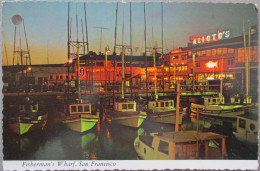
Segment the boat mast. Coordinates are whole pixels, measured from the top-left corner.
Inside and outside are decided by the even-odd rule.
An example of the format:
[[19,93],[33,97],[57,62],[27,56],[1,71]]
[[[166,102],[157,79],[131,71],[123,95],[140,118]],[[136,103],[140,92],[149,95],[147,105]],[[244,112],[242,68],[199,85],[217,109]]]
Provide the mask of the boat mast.
[[177,96],[176,111],[176,115],[175,128],[175,132],[178,132],[179,130],[179,120],[180,116],[179,113],[180,109],[179,111],[180,101],[180,84],[181,83],[177,82]]
[[130,51],[131,55],[130,68],[131,77],[130,84],[131,97],[132,99],[132,62],[133,58],[132,53],[132,5],[130,1]]
[[118,3],[117,1],[116,12],[116,18],[115,29],[115,33],[114,38],[115,36],[114,45],[114,52],[113,54],[114,58],[113,56],[114,60],[114,65],[113,80],[113,107],[115,103],[115,76],[116,62],[115,57],[116,59],[116,48],[117,34],[117,24],[118,10]]
[[145,1],[144,3],[144,36],[145,50],[145,60],[146,74],[146,93],[147,105],[148,107],[148,71],[147,56],[146,51],[147,47],[146,36],[146,16],[145,7],[146,9],[145,5]]
[[125,80],[124,65],[124,7],[123,10],[123,20],[122,35],[122,99],[124,99],[124,84]]
[[81,96],[81,89],[80,74],[79,69],[80,65],[79,54],[79,50],[80,44],[79,46],[78,31],[78,18],[77,9],[77,5],[76,7],[76,19],[77,35],[77,41],[76,45],[77,51],[77,75],[78,79],[77,77],[78,81],[78,100],[81,104],[82,101]]
[[163,86],[163,100],[164,98],[164,67],[165,63],[163,53],[163,2],[161,2],[161,18],[162,30],[162,34],[161,38],[162,42],[162,55],[161,55],[163,62],[163,72],[162,70],[163,74],[162,72],[163,78],[162,76]]
[[244,42],[244,49],[245,63],[245,71],[246,75],[245,73],[246,77],[246,98],[248,98],[248,93],[249,95],[248,90],[249,90],[248,85],[248,56],[246,52],[246,47],[247,49],[246,44],[245,29],[245,25],[243,20],[243,28]]
[[158,98],[157,91],[157,76],[156,61],[156,53],[155,55],[156,51],[154,42],[153,29],[153,25],[152,28],[152,36],[153,50],[153,54],[154,68],[154,76],[155,80],[154,78],[155,90],[155,100],[156,102]]
[[[87,49],[87,53],[89,53],[89,47],[88,34],[87,21],[86,8],[86,2],[84,2],[84,8],[85,16],[85,20],[86,34],[86,39]],[[84,36],[83,35],[83,37],[84,37]],[[84,45],[84,47],[85,47],[85,46]]]
[[248,55],[247,62],[248,64],[247,65],[248,69],[247,67],[248,72],[247,79],[247,90],[248,92],[247,93],[249,97],[250,91],[250,62],[251,52],[251,48],[250,50],[251,46],[250,47],[251,43],[251,39],[250,41],[251,35],[251,30],[250,23],[249,21],[249,26],[248,41],[248,48],[249,46],[248,51]]

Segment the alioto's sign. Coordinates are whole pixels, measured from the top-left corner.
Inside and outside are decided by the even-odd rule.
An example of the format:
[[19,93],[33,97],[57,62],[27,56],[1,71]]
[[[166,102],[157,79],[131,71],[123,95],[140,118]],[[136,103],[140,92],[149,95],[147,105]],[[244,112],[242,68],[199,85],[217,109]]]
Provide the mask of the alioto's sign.
[[214,33],[206,36],[198,37],[190,37],[190,41],[194,42],[193,43],[193,45],[209,42],[223,40],[221,39],[226,39],[230,37],[230,30],[227,30],[223,31],[217,30],[217,33]]

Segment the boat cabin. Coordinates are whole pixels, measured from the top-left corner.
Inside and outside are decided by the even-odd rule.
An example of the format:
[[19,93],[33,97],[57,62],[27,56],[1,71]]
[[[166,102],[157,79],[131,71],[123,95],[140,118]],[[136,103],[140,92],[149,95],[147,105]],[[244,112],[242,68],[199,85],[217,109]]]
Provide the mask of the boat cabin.
[[198,143],[197,147],[197,131],[186,131],[184,132],[175,132],[177,133],[170,132],[152,133],[149,135],[140,135],[138,140],[137,138],[134,143],[136,151],[141,158],[147,160],[165,160],[186,159],[223,159],[226,155],[226,137],[222,135],[210,132],[205,133],[203,132],[199,132]]
[[[231,104],[240,104],[241,103],[241,99],[239,95],[236,95],[230,98]],[[252,97],[250,96],[245,97],[243,99],[243,103],[246,104],[251,104],[252,102]]]
[[116,111],[129,112],[135,112],[136,110],[136,102],[134,101],[130,101],[126,102],[116,102],[115,105],[115,109]]
[[72,104],[69,106],[70,114],[90,114],[91,112],[91,104]]
[[236,132],[234,132],[235,135],[237,139],[243,142],[254,144],[257,144],[258,142],[258,124],[257,122],[258,118],[258,114],[256,113],[249,113],[251,114],[246,114],[237,116],[237,127]]
[[203,97],[204,101],[204,105],[218,105],[226,103],[225,102],[224,97]]
[[19,112],[25,113],[26,112],[34,112],[32,113],[38,112],[38,104],[26,104],[24,105],[19,105]]
[[174,105],[174,101],[172,100],[158,100],[156,101],[149,101],[148,105],[148,109],[150,109],[154,111],[155,112],[159,112],[166,111],[175,110]]

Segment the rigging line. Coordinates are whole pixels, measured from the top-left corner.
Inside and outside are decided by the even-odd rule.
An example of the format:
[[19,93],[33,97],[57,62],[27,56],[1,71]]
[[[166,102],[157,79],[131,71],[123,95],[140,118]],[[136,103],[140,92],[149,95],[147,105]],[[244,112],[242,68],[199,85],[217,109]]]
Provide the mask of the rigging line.
[[116,12],[116,18],[115,29],[115,33],[114,38],[115,36],[114,47],[114,53],[116,53],[116,48],[117,34],[117,27],[118,13],[118,3],[117,1]]
[[83,21],[81,18],[82,31],[83,43],[84,56],[85,54],[85,45],[84,34]]
[[86,35],[87,49],[87,53],[89,53],[89,47],[88,34],[87,20],[86,7],[86,2],[84,2],[84,6],[85,16],[85,23],[86,31]]

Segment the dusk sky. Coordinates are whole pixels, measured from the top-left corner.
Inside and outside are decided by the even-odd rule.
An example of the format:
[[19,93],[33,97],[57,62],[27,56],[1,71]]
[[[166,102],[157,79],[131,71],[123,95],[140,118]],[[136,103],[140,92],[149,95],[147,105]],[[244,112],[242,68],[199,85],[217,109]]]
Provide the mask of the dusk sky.
[[[2,9],[2,53],[3,65],[7,65],[6,55],[4,47],[7,49],[8,65],[12,65],[13,54],[14,26],[11,21],[12,15],[19,14],[24,19],[31,56],[32,64],[47,64],[47,51],[49,58],[49,64],[61,63],[65,63],[67,59],[67,22],[68,2],[6,2]],[[187,46],[190,36],[204,36],[208,34],[215,33],[219,30],[230,30],[232,37],[240,36],[243,31],[243,20],[244,18],[247,30],[249,20],[252,26],[258,25],[257,12],[253,4],[239,4],[223,3],[219,4],[207,3],[178,3],[172,2],[170,3],[163,3],[164,15],[163,13],[164,23],[164,47],[165,51]],[[94,27],[105,27],[109,29],[103,30],[102,47],[102,53],[107,45],[113,50],[114,44],[114,37],[116,9],[116,3],[94,2],[87,2],[87,12],[89,44],[90,51],[99,52],[100,35],[100,31]],[[144,52],[144,3],[132,3],[132,25],[133,39],[134,55],[139,55]],[[161,3],[146,3],[147,39],[147,46],[152,47],[152,26],[153,26],[155,40],[160,48],[161,46]],[[129,44],[130,37],[129,16],[129,3],[119,3],[118,20],[118,31],[117,38],[118,44],[122,44],[122,26],[124,20],[125,26],[125,44]],[[81,18],[84,22],[84,3],[81,2],[77,3],[72,2],[71,6],[72,28],[73,40],[75,40],[76,30],[76,5],[78,10],[80,40],[82,40],[81,27]],[[22,44],[22,49],[25,50],[26,48],[22,24],[17,27],[17,40],[21,36]],[[135,46],[139,48],[136,52]],[[117,49],[118,53],[122,50]]]

